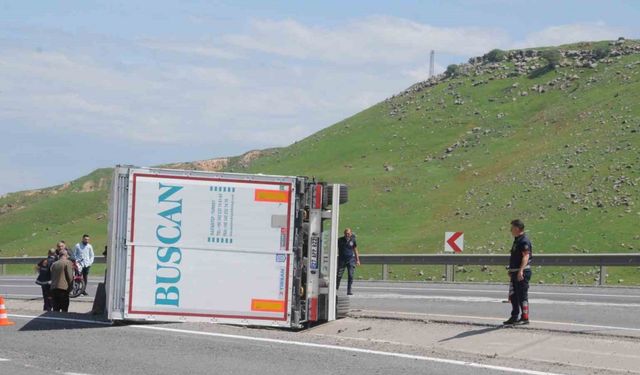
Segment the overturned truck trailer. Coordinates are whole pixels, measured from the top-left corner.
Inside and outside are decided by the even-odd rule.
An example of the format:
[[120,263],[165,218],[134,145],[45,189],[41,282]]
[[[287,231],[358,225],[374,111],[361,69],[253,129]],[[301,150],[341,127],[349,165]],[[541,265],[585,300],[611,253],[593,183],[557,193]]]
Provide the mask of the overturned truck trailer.
[[108,317],[113,320],[152,321],[192,321],[300,328],[316,322],[334,320],[348,311],[347,296],[337,298],[336,287],[339,204],[347,202],[347,186],[317,182],[310,178],[209,172],[118,166],[115,171],[110,195],[106,291]]

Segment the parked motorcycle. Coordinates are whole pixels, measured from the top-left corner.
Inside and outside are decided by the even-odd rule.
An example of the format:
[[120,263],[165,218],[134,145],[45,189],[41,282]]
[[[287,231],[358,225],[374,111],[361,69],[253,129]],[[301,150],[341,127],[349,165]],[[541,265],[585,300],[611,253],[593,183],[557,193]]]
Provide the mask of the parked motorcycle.
[[72,260],[73,265],[74,273],[72,288],[70,294],[70,298],[75,298],[81,295],[85,288],[85,284],[82,273],[82,267],[77,260]]

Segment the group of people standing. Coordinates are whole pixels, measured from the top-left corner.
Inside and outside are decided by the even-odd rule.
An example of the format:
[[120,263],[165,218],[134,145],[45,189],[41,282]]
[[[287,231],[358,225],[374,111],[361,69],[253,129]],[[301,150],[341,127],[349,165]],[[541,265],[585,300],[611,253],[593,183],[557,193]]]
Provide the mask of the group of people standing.
[[58,311],[67,312],[69,307],[70,299],[70,292],[72,291],[75,274],[74,262],[76,263],[81,272],[84,283],[82,294],[87,296],[86,288],[89,273],[95,257],[92,245],[90,243],[90,235],[84,234],[81,241],[75,245],[73,251],[67,248],[65,241],[59,241],[56,245],[56,247],[49,250],[47,258],[38,263],[38,276],[35,282],[41,286],[44,303],[43,308],[44,311]]
[[[89,272],[95,256],[89,235],[84,234],[81,241],[75,245],[73,251],[69,250],[64,241],[59,241],[54,249],[50,249],[47,258],[38,263],[39,274],[36,283],[41,285],[44,302],[43,311],[58,311],[67,312],[69,305],[69,296],[72,289],[75,272],[74,261],[81,271],[84,284],[82,295],[88,295],[86,288]],[[512,220],[511,225],[511,230],[514,240],[511,250],[508,273],[510,281],[510,293],[509,298],[512,305],[511,317],[503,324],[508,325],[529,323],[529,315],[528,292],[531,275],[532,247],[531,242],[524,232],[525,226],[521,220]],[[355,235],[350,228],[345,228],[343,237],[338,239],[338,271],[336,287],[338,289],[345,269],[348,273],[347,294],[352,295],[352,286],[354,278],[355,268],[361,264]]]

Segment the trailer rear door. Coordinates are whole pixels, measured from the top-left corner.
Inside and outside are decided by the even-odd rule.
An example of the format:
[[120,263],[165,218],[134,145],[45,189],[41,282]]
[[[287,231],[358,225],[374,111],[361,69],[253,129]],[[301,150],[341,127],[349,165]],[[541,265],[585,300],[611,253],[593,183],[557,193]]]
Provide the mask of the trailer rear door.
[[290,326],[292,267],[292,235],[295,177],[280,177],[176,171],[153,169],[131,169],[129,173],[127,238],[126,284],[124,290],[123,318],[132,320],[203,321],[278,326]]

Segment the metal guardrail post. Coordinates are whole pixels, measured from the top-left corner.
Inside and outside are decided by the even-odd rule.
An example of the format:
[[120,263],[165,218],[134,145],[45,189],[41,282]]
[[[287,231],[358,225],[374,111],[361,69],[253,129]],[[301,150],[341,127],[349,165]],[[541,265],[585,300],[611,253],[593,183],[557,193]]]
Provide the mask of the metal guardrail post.
[[6,264],[1,264],[0,267],[0,275],[2,276],[6,275]]
[[388,264],[383,264],[382,267],[382,279],[383,281],[387,281],[388,279]]
[[605,266],[601,264],[600,266],[599,279],[599,285],[602,286],[606,285],[606,266]]
[[448,264],[446,265],[445,266],[445,278],[447,282],[454,282],[455,278],[455,270],[454,265]]

